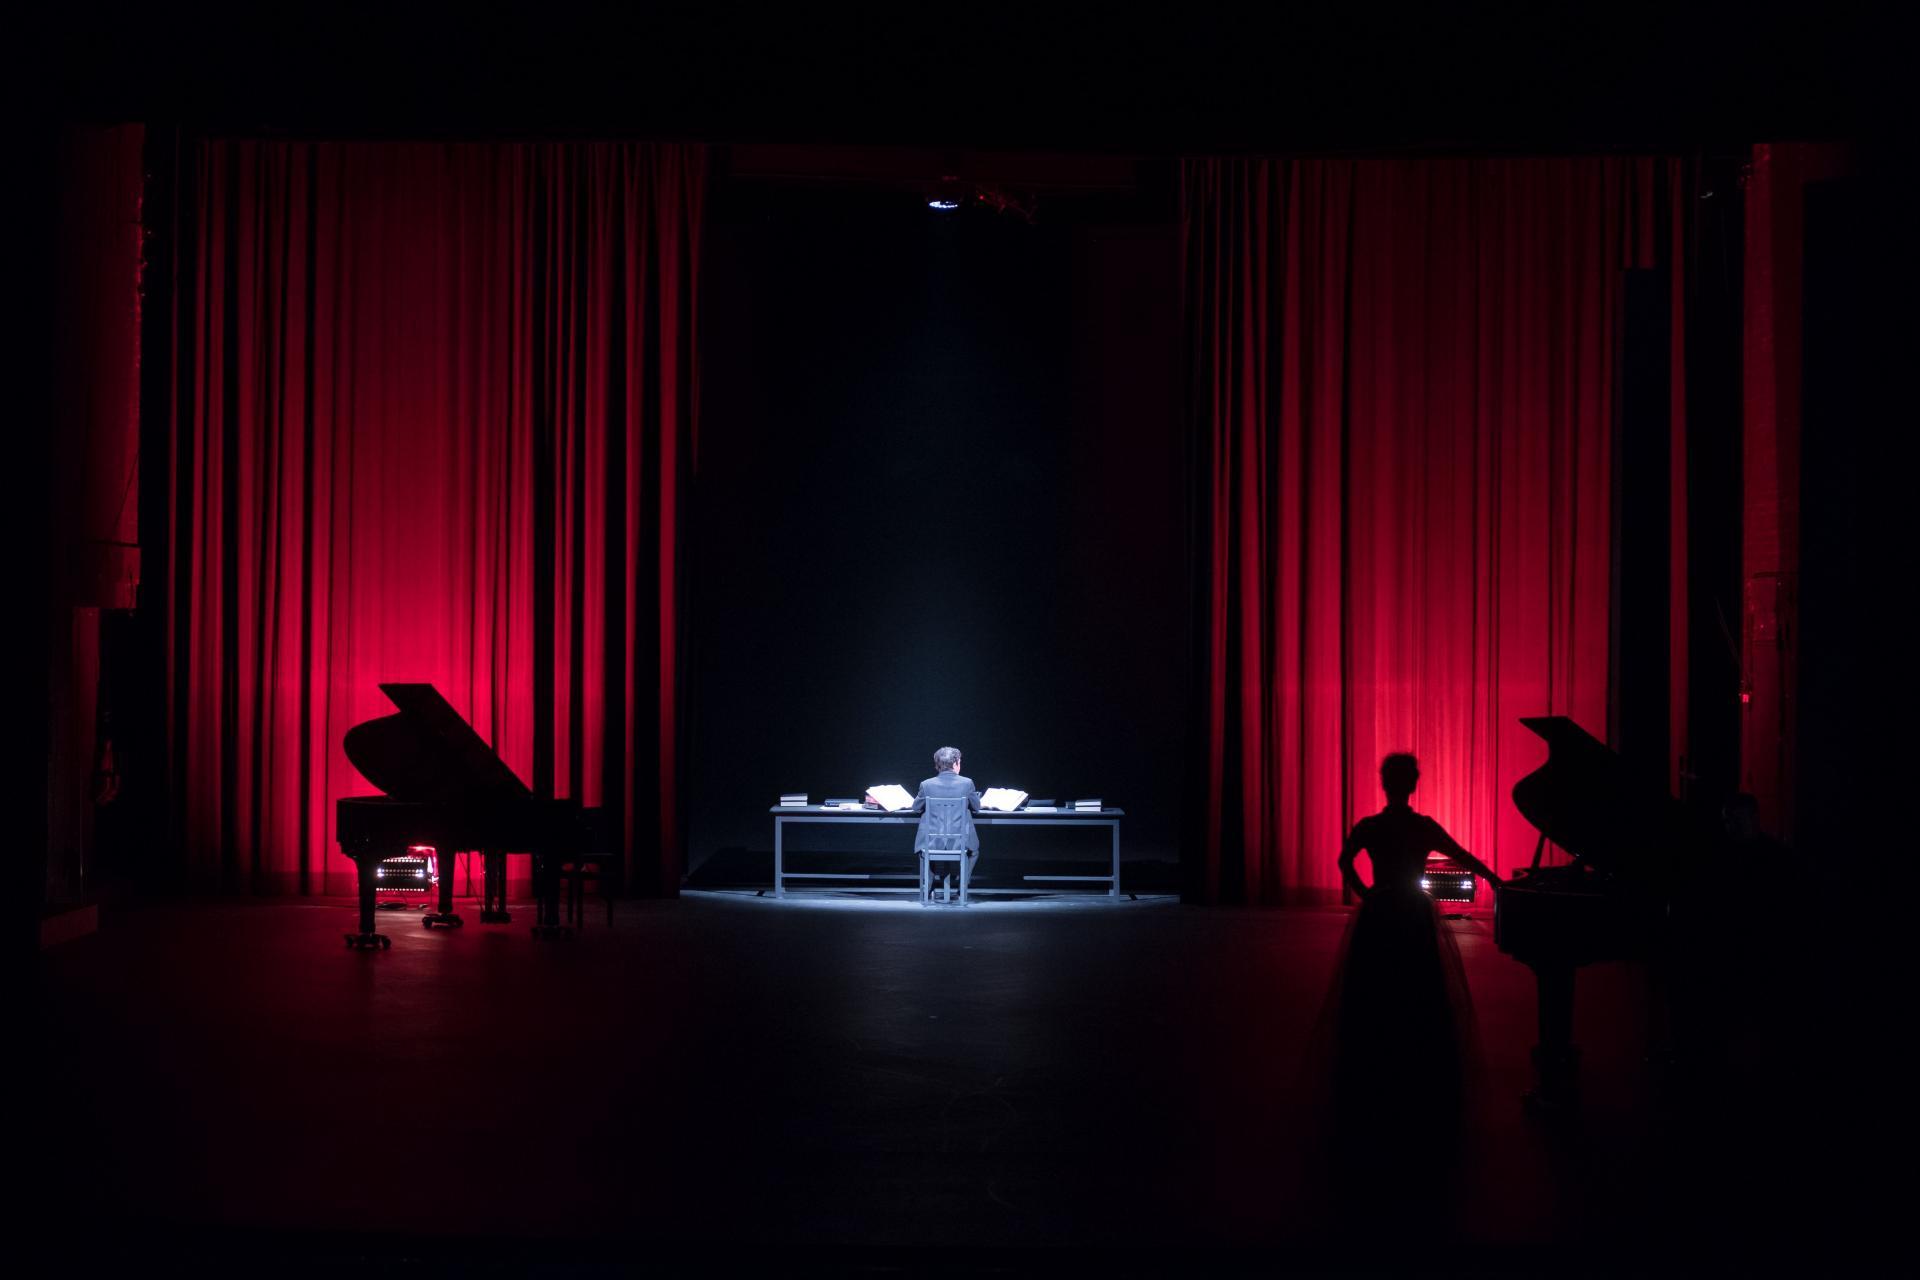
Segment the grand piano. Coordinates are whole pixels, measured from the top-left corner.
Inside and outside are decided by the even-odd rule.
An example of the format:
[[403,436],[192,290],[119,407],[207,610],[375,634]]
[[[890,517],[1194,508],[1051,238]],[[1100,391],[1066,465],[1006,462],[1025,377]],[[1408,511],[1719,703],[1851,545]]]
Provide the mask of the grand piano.
[[383,683],[379,687],[397,709],[396,713],[352,726],[342,743],[349,762],[385,795],[340,798],[336,805],[336,834],[342,852],[357,863],[359,930],[345,935],[349,948],[388,947],[391,940],[373,929],[379,865],[417,845],[434,846],[442,857],[437,908],[422,919],[427,927],[459,927],[463,922],[453,910],[452,852],[480,852],[485,867],[482,923],[505,923],[505,856],[511,853],[531,856],[536,907],[535,936],[556,938],[567,931],[559,924],[559,868],[564,859],[582,854],[593,844],[601,811],[583,808],[575,801],[537,798],[433,686],[427,683]]
[[[1494,935],[1497,947],[1531,967],[1537,980],[1539,1039],[1533,1051],[1535,1085],[1525,1099],[1537,1111],[1563,1110],[1577,1103],[1578,1051],[1572,1040],[1575,972],[1581,966],[1613,960],[1661,960],[1675,886],[1686,880],[1707,849],[1707,836],[1656,779],[1636,774],[1622,758],[1568,717],[1523,717],[1522,723],[1548,743],[1548,762],[1516,783],[1511,794],[1517,809],[1541,832],[1531,865],[1495,891]],[[1568,866],[1540,865],[1548,839],[1572,857]]]

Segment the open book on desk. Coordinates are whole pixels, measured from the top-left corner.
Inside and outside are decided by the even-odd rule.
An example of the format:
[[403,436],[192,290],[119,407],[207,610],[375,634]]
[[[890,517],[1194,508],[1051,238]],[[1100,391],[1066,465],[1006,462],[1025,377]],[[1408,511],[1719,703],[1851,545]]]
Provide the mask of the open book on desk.
[[889,812],[893,812],[913,807],[914,798],[904,787],[897,784],[880,784],[868,788],[865,794],[865,802],[876,805]]
[[[865,803],[876,805],[890,813],[913,807],[916,798],[898,784],[882,784],[867,788]],[[995,787],[984,792],[980,801],[982,809],[1008,812],[1016,810],[1028,798],[1028,793],[1017,789]]]

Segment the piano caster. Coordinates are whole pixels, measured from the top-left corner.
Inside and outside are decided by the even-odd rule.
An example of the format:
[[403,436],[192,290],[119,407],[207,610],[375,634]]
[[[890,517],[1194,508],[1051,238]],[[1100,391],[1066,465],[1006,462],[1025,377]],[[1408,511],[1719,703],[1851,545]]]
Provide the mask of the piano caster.
[[389,936],[377,933],[346,933],[345,938],[346,946],[350,949],[364,950],[383,949],[390,949],[391,943]]
[[484,924],[503,924],[511,922],[512,917],[510,912],[503,910],[483,910],[480,915],[480,921]]
[[423,916],[422,921],[423,926],[430,929],[437,925],[452,928],[462,927],[463,921],[459,915],[451,912],[445,913],[429,913]]

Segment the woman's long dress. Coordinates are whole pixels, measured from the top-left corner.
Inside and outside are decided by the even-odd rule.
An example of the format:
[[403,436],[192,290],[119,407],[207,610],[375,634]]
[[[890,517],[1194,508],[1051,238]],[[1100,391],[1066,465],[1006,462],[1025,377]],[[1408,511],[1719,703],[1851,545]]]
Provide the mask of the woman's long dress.
[[1331,1078],[1315,1087],[1325,1105],[1329,1188],[1353,1212],[1370,1218],[1391,1205],[1409,1227],[1428,1214],[1443,1213],[1457,1160],[1475,1041],[1471,1003],[1457,945],[1419,881],[1427,853],[1458,848],[1439,825],[1401,805],[1361,821],[1352,842],[1368,850],[1374,884],[1350,923],[1321,1020],[1316,1058]]

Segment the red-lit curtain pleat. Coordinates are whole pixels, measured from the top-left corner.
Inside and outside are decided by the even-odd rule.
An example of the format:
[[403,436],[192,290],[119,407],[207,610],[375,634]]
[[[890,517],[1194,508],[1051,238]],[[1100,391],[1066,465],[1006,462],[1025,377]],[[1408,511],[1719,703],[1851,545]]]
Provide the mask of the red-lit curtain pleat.
[[1517,722],[1522,715],[1568,714],[1603,736],[1607,725],[1614,337],[1623,268],[1655,266],[1662,196],[1675,188],[1676,162],[1630,158],[1197,160],[1182,165],[1184,300],[1193,425],[1201,444],[1203,825],[1194,887],[1204,900],[1275,902],[1337,890],[1336,852],[1351,821],[1381,807],[1377,763],[1388,751],[1415,751],[1425,772],[1415,803],[1498,869],[1530,857],[1536,833],[1506,800],[1513,782],[1544,760],[1544,746]]
[[1756,144],[1744,181],[1742,574],[1744,595],[1740,639],[1743,680],[1740,783],[1758,800],[1764,829],[1789,837],[1794,832],[1799,673],[1797,660],[1800,564],[1801,313],[1807,187],[1848,172],[1851,150],[1843,144],[1778,142]]
[[[530,785],[535,778],[535,686],[552,690],[553,793],[625,809],[630,882],[667,893],[678,885],[678,503],[691,466],[694,305],[705,160],[700,147],[633,144],[365,144],[215,141],[198,146],[182,251],[173,450],[170,736],[182,843],[199,882],[252,891],[341,892],[353,871],[333,843],[333,801],[370,791],[340,750],[347,727],[390,711],[378,683],[431,680]],[[536,627],[551,635],[552,670],[535,670]],[[536,583],[552,584],[550,616],[538,616]]]

